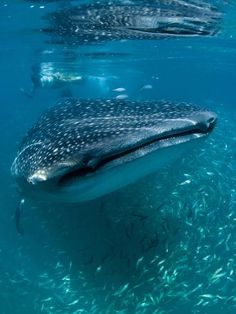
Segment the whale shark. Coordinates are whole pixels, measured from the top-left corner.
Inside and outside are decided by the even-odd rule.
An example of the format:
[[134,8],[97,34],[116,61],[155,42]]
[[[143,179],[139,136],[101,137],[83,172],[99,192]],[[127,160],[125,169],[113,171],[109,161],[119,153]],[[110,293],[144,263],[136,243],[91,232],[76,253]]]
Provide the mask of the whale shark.
[[188,103],[177,103],[153,100],[141,101],[100,99],[94,100],[82,100],[74,98],[61,99],[56,105],[43,114],[23,138],[11,168],[11,173],[15,178],[21,192],[25,195],[36,198],[69,202],[81,202],[95,199],[110,193],[130,184],[149,174],[154,173],[159,169],[182,156],[183,154],[187,154],[210,134],[216,123],[217,117],[215,113]]
[[222,15],[217,8],[205,2],[199,1],[183,1],[175,0],[169,1],[162,0],[144,4],[138,1],[134,4],[119,4],[111,2],[105,4],[97,3],[85,4],[57,10],[44,17],[50,24],[42,30],[51,36],[53,42],[61,43],[74,44],[98,43],[104,41],[153,39],[173,37],[200,36],[211,36],[219,33],[219,25]]

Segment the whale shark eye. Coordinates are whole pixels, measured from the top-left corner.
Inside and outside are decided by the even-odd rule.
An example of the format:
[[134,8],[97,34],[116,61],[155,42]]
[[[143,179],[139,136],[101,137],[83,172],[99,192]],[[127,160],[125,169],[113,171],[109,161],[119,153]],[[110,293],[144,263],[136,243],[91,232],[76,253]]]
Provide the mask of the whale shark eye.
[[215,123],[216,119],[213,117],[211,117],[208,121],[209,124]]

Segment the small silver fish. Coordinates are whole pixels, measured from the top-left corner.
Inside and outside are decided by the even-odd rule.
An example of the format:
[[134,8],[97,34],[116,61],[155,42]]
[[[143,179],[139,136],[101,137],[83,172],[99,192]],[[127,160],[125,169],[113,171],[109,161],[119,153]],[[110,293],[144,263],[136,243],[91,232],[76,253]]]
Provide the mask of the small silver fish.
[[118,92],[122,92],[126,91],[126,89],[121,87],[119,88],[114,89],[111,91]]
[[123,100],[128,98],[128,95],[126,94],[121,94],[115,97],[117,100]]

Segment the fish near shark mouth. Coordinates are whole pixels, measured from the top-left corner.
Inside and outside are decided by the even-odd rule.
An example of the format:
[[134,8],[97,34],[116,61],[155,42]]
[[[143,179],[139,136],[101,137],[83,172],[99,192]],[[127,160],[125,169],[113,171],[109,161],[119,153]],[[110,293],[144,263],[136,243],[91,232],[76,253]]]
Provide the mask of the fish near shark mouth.
[[[170,146],[179,144],[209,135],[216,125],[217,117],[214,113],[208,112],[210,118],[204,122],[200,123],[194,127],[188,129],[182,130],[171,130],[165,134],[153,138],[141,144],[135,145],[128,149],[107,157],[99,161],[94,167],[88,166],[82,169],[77,169],[74,166],[61,176],[57,178],[57,182],[56,185],[60,187],[71,183],[75,180],[86,176],[87,175],[91,175],[97,171],[101,170],[110,166],[112,167],[112,164],[116,165],[121,164],[124,160],[128,162],[140,157],[135,154],[139,151],[147,151],[144,155],[159,149]],[[120,160],[122,162],[116,162]]]

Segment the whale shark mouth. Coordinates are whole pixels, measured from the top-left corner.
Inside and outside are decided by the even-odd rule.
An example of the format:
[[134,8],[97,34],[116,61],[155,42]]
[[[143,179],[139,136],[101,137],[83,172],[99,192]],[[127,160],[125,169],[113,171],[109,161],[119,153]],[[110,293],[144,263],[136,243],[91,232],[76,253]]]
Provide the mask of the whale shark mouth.
[[76,166],[69,169],[63,174],[56,179],[56,184],[60,187],[71,183],[75,180],[91,175],[102,170],[114,167],[126,162],[130,162],[147,154],[160,149],[167,147],[184,143],[192,140],[201,138],[207,136],[214,129],[216,122],[216,115],[212,114],[208,120],[195,126],[190,129],[180,130],[176,129],[176,130],[173,129],[166,133],[143,142],[141,144],[132,146],[128,149],[106,157],[107,158],[102,159],[94,165],[85,167],[81,169],[77,169]]

